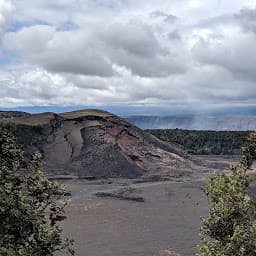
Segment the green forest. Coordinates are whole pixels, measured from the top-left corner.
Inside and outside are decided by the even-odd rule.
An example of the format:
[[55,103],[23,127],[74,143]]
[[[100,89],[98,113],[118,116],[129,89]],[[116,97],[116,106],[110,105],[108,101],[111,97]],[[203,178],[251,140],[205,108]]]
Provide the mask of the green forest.
[[243,146],[248,136],[249,131],[202,131],[192,130],[170,129],[158,129],[154,130],[146,130],[160,139],[167,142],[174,144],[179,147],[191,154],[200,155],[206,155],[210,154],[219,155],[229,155],[240,154]]

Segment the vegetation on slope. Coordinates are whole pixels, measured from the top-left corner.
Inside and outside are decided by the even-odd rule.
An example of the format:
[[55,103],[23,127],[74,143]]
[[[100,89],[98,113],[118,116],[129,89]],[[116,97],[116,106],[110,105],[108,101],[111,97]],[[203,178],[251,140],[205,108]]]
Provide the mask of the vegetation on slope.
[[35,126],[23,124],[21,124],[9,123],[5,125],[5,128],[9,130],[15,137],[17,139],[17,143],[23,145],[38,145],[43,139],[43,127],[39,125]]
[[245,131],[196,131],[176,129],[158,129],[156,130],[146,130],[160,139],[167,142],[174,144],[179,147],[191,154],[205,155],[209,154],[220,155],[226,155],[241,154],[241,149],[245,142],[248,136],[249,132]]
[[36,126],[24,124],[6,123],[2,123],[0,126],[5,129],[9,131],[9,133],[14,135],[13,136],[15,137],[18,144],[23,146],[24,148],[24,155],[26,159],[30,158],[33,153],[37,151],[38,151],[43,155],[44,153],[42,149],[42,147],[43,143],[47,140],[47,136],[44,131],[43,126],[37,125]]

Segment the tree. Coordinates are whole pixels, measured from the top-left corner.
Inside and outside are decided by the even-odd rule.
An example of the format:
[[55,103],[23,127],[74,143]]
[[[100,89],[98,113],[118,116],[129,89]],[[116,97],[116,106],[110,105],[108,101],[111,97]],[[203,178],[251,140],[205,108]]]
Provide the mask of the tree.
[[24,153],[21,147],[16,144],[15,138],[10,135],[7,130],[0,128],[0,255],[3,256],[53,256],[58,251],[63,251],[70,255],[74,255],[73,251],[70,247],[72,241],[61,238],[62,230],[56,223],[65,219],[64,210],[66,203],[64,199],[65,191],[64,187],[53,181],[49,181],[47,177],[42,174],[41,157],[39,153],[34,154],[31,161],[25,161],[23,157]]
[[210,207],[208,218],[203,219],[203,226],[201,230],[201,235],[202,243],[198,248],[197,256],[256,256],[256,198],[247,194],[250,183],[248,172],[256,158],[256,133],[252,133],[249,137],[245,145],[240,163],[235,166],[231,166],[230,173],[224,173],[217,175],[211,179],[205,189],[205,193],[208,198]]

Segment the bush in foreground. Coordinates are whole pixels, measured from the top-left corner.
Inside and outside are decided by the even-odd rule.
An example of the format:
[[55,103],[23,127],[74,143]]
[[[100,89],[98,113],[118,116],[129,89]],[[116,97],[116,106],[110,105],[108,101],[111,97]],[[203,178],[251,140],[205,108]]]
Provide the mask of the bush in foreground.
[[70,255],[74,255],[74,251],[70,247],[72,241],[61,238],[62,230],[56,223],[65,219],[64,210],[66,203],[63,199],[65,194],[64,188],[56,182],[48,180],[42,173],[40,154],[35,154],[30,162],[26,163],[23,157],[24,153],[20,146],[17,145],[15,139],[4,129],[0,129],[0,221],[0,256],[53,256],[58,251],[64,251]]
[[244,147],[240,164],[236,166],[231,167],[230,173],[223,173],[213,177],[205,189],[205,193],[209,200],[210,209],[208,218],[203,219],[203,227],[201,230],[201,235],[202,243],[198,248],[197,256],[256,256],[256,197],[249,197],[247,193],[250,182],[248,172],[251,167],[253,162],[256,158],[256,133],[252,133],[249,137],[247,142]]

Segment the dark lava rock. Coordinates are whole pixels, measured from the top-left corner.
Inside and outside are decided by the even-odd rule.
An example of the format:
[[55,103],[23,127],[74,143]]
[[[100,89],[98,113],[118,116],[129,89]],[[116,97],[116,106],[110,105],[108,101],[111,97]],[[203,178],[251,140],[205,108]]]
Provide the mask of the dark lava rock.
[[124,188],[126,189],[121,189],[116,191],[110,192],[99,192],[95,194],[98,197],[104,197],[117,199],[121,200],[125,200],[137,202],[145,202],[144,198],[137,196],[131,194],[137,190],[130,188]]

